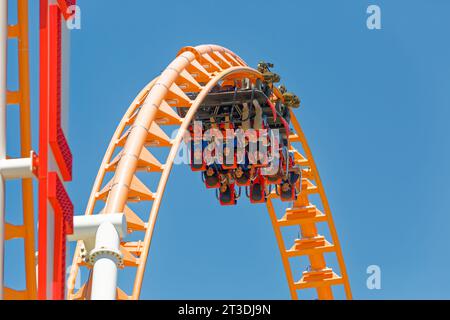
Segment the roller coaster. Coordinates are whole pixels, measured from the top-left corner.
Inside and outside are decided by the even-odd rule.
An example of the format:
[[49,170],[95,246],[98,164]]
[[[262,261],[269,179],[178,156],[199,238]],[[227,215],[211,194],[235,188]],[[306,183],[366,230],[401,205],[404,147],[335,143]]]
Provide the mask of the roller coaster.
[[[351,291],[342,253],[329,206],[311,151],[293,109],[299,106],[299,99],[294,95],[274,86],[278,76],[270,70],[270,64],[262,63],[255,69],[251,68],[238,56],[229,50],[215,45],[204,45],[196,47],[187,47],[182,49],[175,60],[156,78],[147,85],[134,100],[117,128],[106,152],[93,188],[85,214],[112,214],[124,211],[127,219],[129,232],[143,231],[145,236],[141,240],[121,243],[120,250],[123,256],[122,267],[136,269],[133,291],[129,294],[117,288],[117,298],[126,300],[140,298],[143,279],[153,235],[161,204],[174,161],[181,144],[187,140],[191,147],[191,169],[202,173],[207,187],[216,189],[222,205],[236,205],[235,183],[248,189],[250,200],[255,203],[265,203],[273,226],[292,299],[298,299],[298,290],[315,288],[319,299],[333,299],[333,286],[343,285],[347,298],[351,299]],[[203,151],[204,143],[195,139],[194,123],[200,119],[204,125],[200,130],[215,129],[230,135],[231,129],[252,126],[257,128],[280,129],[279,148],[273,153],[272,161],[279,161],[279,171],[272,175],[265,176],[259,173],[268,164],[258,158],[253,165],[245,160],[220,164],[210,159],[195,161],[195,149],[199,147]],[[83,242],[79,242],[73,258],[73,264],[68,283],[68,299],[89,299],[92,285],[92,272],[79,291],[74,290],[75,280],[80,268],[89,267],[89,249]],[[308,256],[310,264],[299,280],[294,280],[289,260],[300,256]],[[137,174],[143,172],[159,173],[157,189],[153,192],[138,179]],[[296,225],[300,231],[300,238],[289,246],[283,242],[282,228]],[[150,202],[148,219],[144,220],[130,208],[133,203]],[[325,253],[334,253],[339,263],[340,276],[326,266]],[[149,151],[155,148],[170,148],[166,162],[162,163]],[[276,213],[273,201],[291,201],[293,206],[281,214]],[[318,223],[327,223],[332,238],[330,242],[318,233]],[[178,134],[174,140],[170,139],[164,127],[179,126]],[[319,194],[323,211],[308,199],[311,194]],[[238,171],[252,174],[239,183],[236,175]],[[100,213],[93,212],[97,202],[105,203]],[[248,139],[244,158],[248,158],[250,139]],[[112,173],[112,179],[105,181],[106,173]]]
[[[353,298],[342,252],[329,204],[314,159],[294,110],[300,107],[300,99],[283,85],[277,86],[281,79],[270,63],[260,62],[256,68],[249,67],[244,60],[228,49],[214,44],[183,48],[162,73],[144,87],[131,104],[117,128],[107,149],[94,184],[84,216],[73,217],[73,206],[63,184],[71,179],[72,158],[61,122],[61,82],[62,54],[61,17],[66,18],[65,11],[73,1],[41,2],[40,91],[40,121],[39,154],[31,150],[28,37],[28,4],[26,0],[18,0],[18,23],[12,26],[7,25],[7,0],[0,0],[1,49],[7,51],[7,38],[18,40],[19,73],[19,91],[6,91],[6,58],[1,60],[0,97],[2,104],[0,111],[0,183],[1,221],[5,218],[5,181],[17,179],[22,182],[23,225],[0,224],[1,243],[0,248],[0,299],[136,300],[140,298],[154,232],[169,177],[181,147],[185,147],[189,152],[187,169],[198,173],[206,189],[214,191],[220,205],[232,208],[246,195],[256,210],[265,206],[273,227],[292,300],[302,299],[302,290],[315,290],[318,299],[328,300],[335,298],[334,289],[341,286],[347,299]],[[3,241],[23,239],[26,289],[22,290],[3,287],[3,260],[12,257],[3,252]],[[15,159],[6,155],[6,109],[8,105],[20,105],[21,158]],[[116,285],[120,269],[128,269],[135,274],[132,291],[127,293]],[[33,196],[33,182],[36,177],[39,183],[38,228],[35,240]],[[66,239],[76,243],[69,275],[65,276]],[[295,279],[298,270],[293,269],[291,260],[306,258],[301,279]],[[290,228],[298,230],[298,238],[290,244],[286,242],[282,232]],[[337,262],[335,270],[326,263],[331,254]],[[280,212],[278,202],[291,206]],[[318,231],[328,228],[329,239]],[[83,273],[84,283],[78,286],[77,281]],[[175,137],[170,137],[169,131],[177,128]],[[160,155],[162,150],[167,151],[163,162]]]

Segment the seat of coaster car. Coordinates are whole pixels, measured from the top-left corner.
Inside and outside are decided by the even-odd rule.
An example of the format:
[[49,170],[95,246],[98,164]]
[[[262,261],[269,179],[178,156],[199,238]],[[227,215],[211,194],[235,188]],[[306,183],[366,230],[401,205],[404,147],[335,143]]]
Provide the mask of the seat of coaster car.
[[279,189],[280,199],[284,202],[289,202],[294,201],[298,198],[297,197],[296,191],[294,186],[290,185],[290,189],[284,192],[280,189],[282,188],[280,186]]
[[250,188],[250,194],[249,196],[251,203],[256,204],[261,203],[265,203],[266,201],[265,188],[265,183],[264,178],[260,175],[251,183]]
[[266,180],[267,184],[272,185],[277,185],[281,183],[282,181],[282,173],[280,171],[276,174],[271,176],[270,175],[266,176]]
[[202,172],[204,182],[207,189],[216,189],[220,187],[220,180],[218,175],[217,174],[213,176],[207,176],[207,174],[205,170],[204,172]]
[[237,204],[236,194],[235,190],[235,186],[234,184],[230,184],[228,187],[227,191],[223,193],[219,191],[219,200],[221,205],[224,206],[233,206]]

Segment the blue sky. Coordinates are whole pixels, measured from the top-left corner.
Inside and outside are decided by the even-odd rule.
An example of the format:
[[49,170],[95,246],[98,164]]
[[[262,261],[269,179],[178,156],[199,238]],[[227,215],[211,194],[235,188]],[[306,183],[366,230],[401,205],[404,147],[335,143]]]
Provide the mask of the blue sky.
[[[450,128],[448,121],[450,114],[450,44],[448,40],[450,3],[444,0],[420,1],[324,1],[230,1],[219,5],[211,1],[131,1],[79,0],[82,12],[82,29],[72,33],[72,58],[70,140],[75,157],[74,178],[70,191],[78,214],[84,211],[91,188],[108,143],[125,110],[143,86],[159,74],[183,46],[210,43],[220,44],[236,52],[253,67],[261,60],[272,61],[287,87],[301,96],[304,105],[296,113],[300,120],[315,157],[333,213],[344,254],[355,299],[450,299],[450,274],[444,270],[450,262],[450,205],[448,201],[450,173]],[[270,222],[264,206],[251,206],[246,199],[235,208],[220,208],[213,193],[204,189],[199,176],[183,166],[175,166],[160,213],[143,288],[142,299],[217,299],[289,299],[289,293]],[[380,5],[382,13],[382,30],[368,30],[366,8],[371,4]],[[368,290],[366,268],[370,265],[380,265],[382,273],[382,290]],[[33,66],[33,109],[37,109],[37,70]],[[122,273],[120,282],[126,289],[130,286],[130,276]],[[32,27],[37,28],[37,10],[32,3]],[[296,269],[296,279],[304,270]]]

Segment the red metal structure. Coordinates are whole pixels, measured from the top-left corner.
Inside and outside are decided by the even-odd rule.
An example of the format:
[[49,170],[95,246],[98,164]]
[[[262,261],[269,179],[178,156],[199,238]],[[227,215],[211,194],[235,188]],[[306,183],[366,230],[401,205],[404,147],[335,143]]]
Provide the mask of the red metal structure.
[[39,177],[39,229],[38,236],[39,242],[38,271],[38,299],[64,299],[65,285],[64,286],[65,270],[66,234],[72,232],[73,206],[62,182],[72,181],[72,155],[62,123],[63,112],[67,112],[67,106],[63,105],[64,95],[62,83],[64,79],[65,65],[63,58],[63,40],[65,29],[64,19],[69,18],[68,10],[70,6],[74,5],[76,1],[62,0],[56,1],[41,0],[40,5],[40,126],[40,135],[39,148],[40,154]]

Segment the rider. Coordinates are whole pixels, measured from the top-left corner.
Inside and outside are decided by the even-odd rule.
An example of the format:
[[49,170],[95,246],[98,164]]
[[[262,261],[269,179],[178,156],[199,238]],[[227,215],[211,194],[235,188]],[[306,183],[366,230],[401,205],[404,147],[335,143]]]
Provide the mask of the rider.
[[217,186],[219,182],[219,177],[220,173],[215,164],[208,166],[207,170],[205,172],[205,181],[207,185],[207,186],[212,187],[212,188]]
[[230,184],[231,181],[230,181],[228,176],[222,180],[221,183],[219,190],[220,192],[220,201],[225,204],[233,204],[231,203],[234,198],[235,202],[238,198],[234,189],[234,184]]
[[220,198],[222,202],[227,203],[231,202],[231,196],[232,196],[230,188],[228,184],[224,183],[220,185]]
[[263,179],[261,175],[260,178],[261,179],[255,179],[257,178],[253,179],[251,187],[252,193],[251,191],[252,200],[255,201],[261,201],[265,196],[265,192],[263,184]]
[[289,183],[292,185],[296,185],[299,180],[301,176],[301,168],[299,165],[295,165],[290,169],[289,176]]
[[283,180],[281,184],[280,191],[281,189],[281,198],[284,199],[291,199],[292,197],[292,190],[293,186],[290,184],[288,180]]
[[194,147],[193,159],[193,163],[192,164],[193,168],[197,168],[200,169],[203,165],[203,152],[201,148],[198,148]]
[[280,188],[281,192],[281,198],[284,199],[290,199],[293,197],[293,193],[295,193],[296,184],[297,184],[300,179],[301,175],[301,169],[300,167],[296,165],[289,170],[289,173],[288,178],[284,178],[282,181]]

